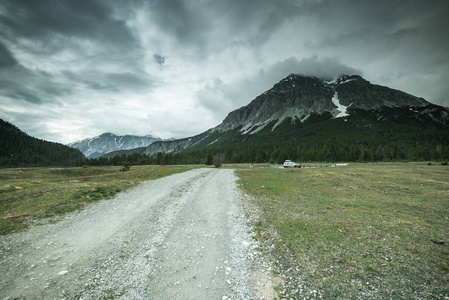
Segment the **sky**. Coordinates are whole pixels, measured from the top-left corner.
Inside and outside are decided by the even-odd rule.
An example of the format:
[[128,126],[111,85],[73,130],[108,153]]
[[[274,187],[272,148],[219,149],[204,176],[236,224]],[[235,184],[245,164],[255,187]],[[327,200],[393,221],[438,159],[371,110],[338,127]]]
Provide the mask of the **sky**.
[[334,79],[342,74],[356,74],[375,84],[383,85],[421,97],[435,104],[449,107],[449,35],[449,1],[445,0],[225,0],[138,0],[134,1],[92,0],[0,0],[0,117],[35,137],[64,144],[110,132],[117,134],[151,135],[163,138],[183,138],[201,133],[220,124],[229,112],[248,104],[255,98],[291,73]]

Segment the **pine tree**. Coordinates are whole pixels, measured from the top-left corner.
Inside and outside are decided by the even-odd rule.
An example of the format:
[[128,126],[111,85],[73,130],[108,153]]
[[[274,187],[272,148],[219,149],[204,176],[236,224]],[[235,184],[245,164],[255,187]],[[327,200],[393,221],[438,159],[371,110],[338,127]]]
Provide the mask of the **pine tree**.
[[205,164],[208,165],[213,165],[213,157],[211,153],[209,151]]

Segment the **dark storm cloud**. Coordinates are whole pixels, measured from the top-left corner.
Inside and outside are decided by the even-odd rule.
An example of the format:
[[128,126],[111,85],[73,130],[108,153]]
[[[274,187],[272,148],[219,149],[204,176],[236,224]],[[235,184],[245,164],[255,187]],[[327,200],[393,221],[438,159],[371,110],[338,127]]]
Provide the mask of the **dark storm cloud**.
[[14,98],[18,99],[22,99],[31,103],[36,104],[40,104],[43,102],[41,98],[38,96],[37,96],[35,91],[30,90],[26,88],[21,87],[20,90],[16,90],[15,93],[16,94],[10,95]]
[[224,46],[237,43],[242,43],[251,46],[256,46],[267,41],[267,39],[274,31],[291,18],[296,18],[296,13],[300,12],[299,8],[294,2],[287,0],[274,1],[268,0],[252,0],[242,1],[238,0],[220,1],[194,1],[172,0],[158,0],[150,2],[147,8],[151,18],[163,33],[175,37],[176,42],[189,47],[193,47],[203,55],[208,51],[215,51]]
[[57,36],[74,37],[87,39],[108,41],[118,45],[132,43],[133,39],[129,31],[127,30],[123,21],[117,20],[112,17],[112,9],[102,1],[86,0],[79,0],[75,1],[65,0],[41,0],[37,1],[31,0],[22,0],[20,1],[3,1],[3,3],[6,13],[1,15],[0,22],[3,28],[2,35],[10,40],[14,40],[19,37],[42,40],[46,40],[54,38]]
[[8,49],[0,42],[0,68],[9,67],[13,66],[17,64],[17,62],[16,60]]
[[[12,114],[26,127],[39,115],[39,122],[54,130],[48,135],[68,138],[60,124],[71,130],[77,123],[78,135],[85,135],[95,118],[96,134],[101,130],[113,131],[120,124],[120,131],[134,130],[138,124],[146,128],[156,127],[169,137],[177,132],[174,128],[182,126],[184,135],[192,135],[220,123],[225,115],[234,109],[244,105],[291,73],[309,75],[329,79],[344,74],[362,74],[367,80],[423,97],[432,102],[449,106],[449,85],[445,82],[449,75],[449,40],[447,36],[449,4],[447,0],[422,1],[418,0],[228,0],[224,1],[202,0],[137,0],[133,1],[91,0],[0,0],[0,99],[11,105],[0,105],[0,116]],[[111,116],[125,115],[127,103],[120,99],[128,99],[131,117],[116,122]],[[181,100],[187,111],[177,109]],[[97,110],[91,111],[91,103],[96,103]],[[126,126],[131,118],[134,122],[132,127]],[[205,117],[200,120],[196,117],[199,112]],[[137,106],[139,117],[135,117]]]
[[18,100],[23,100],[34,104],[55,103],[59,103],[58,97],[67,95],[72,92],[70,85],[58,82],[57,77],[49,73],[37,70],[30,70],[19,64],[15,64],[14,66],[7,68],[7,72],[0,72],[0,95],[7,95],[12,98]]
[[[128,28],[123,20],[118,19],[120,14],[127,11],[127,7],[114,6],[108,1],[84,0],[77,1],[61,0],[48,0],[32,1],[1,1],[0,6],[0,67],[14,67],[7,72],[0,73],[1,86],[0,91],[12,98],[38,104],[70,101],[68,97],[81,87],[102,91],[119,91],[125,89],[147,88],[150,84],[147,77],[142,70],[139,60],[140,50],[132,32]],[[114,71],[109,70],[110,66],[114,66]]]
[[[267,41],[271,34],[284,23],[289,21],[289,19],[298,17],[298,13],[302,12],[294,2],[282,0],[278,1],[264,0],[250,0],[246,1],[234,0],[228,1],[218,1],[213,4],[211,12],[216,18],[220,18],[224,11],[227,25],[225,29],[230,36],[230,39],[234,35],[236,39],[246,42],[254,46]],[[244,35],[238,34],[245,31]],[[249,31],[250,35],[246,35]]]
[[197,44],[202,42],[204,33],[207,32],[210,27],[208,15],[204,12],[202,3],[195,1],[171,0],[155,0],[148,3],[148,10],[152,18],[162,31],[177,38],[175,39],[184,44]]

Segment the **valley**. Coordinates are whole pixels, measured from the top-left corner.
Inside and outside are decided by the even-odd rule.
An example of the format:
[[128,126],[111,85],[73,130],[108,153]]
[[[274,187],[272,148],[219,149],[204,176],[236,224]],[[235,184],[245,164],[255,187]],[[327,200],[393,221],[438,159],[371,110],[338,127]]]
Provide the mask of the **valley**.
[[[168,299],[182,295],[223,299],[242,298],[252,299],[280,297],[314,299],[319,298],[420,299],[430,297],[444,299],[449,297],[447,277],[449,261],[448,250],[449,175],[447,167],[435,162],[430,165],[426,163],[398,163],[346,164],[338,167],[304,168],[299,169],[267,168],[267,164],[247,164],[223,165],[224,169],[188,167],[154,166],[133,167],[127,172],[120,172],[118,168],[102,167],[54,169],[0,169],[0,176],[16,176],[7,180],[11,188],[0,193],[2,227],[21,220],[31,227],[25,231],[19,226],[0,238],[0,271],[9,275],[1,283],[1,297],[22,297],[29,295],[48,297],[130,299],[151,298],[149,291],[159,299]],[[46,219],[42,211],[48,204],[48,194],[58,195],[70,184],[83,184],[91,201],[86,205],[64,209]],[[113,179],[112,184],[128,182],[128,187],[113,196],[98,198],[91,187]],[[14,196],[32,189],[34,213]],[[67,177],[48,190],[49,178],[63,174]],[[68,198],[60,203],[70,206],[73,201]],[[185,172],[157,179],[181,171]]]

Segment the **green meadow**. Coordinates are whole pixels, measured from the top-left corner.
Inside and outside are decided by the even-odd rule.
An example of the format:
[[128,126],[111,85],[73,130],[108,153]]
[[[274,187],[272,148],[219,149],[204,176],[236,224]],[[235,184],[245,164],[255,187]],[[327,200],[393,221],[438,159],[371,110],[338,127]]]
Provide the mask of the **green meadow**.
[[40,224],[56,220],[65,213],[81,209],[90,203],[113,197],[119,192],[133,186],[142,181],[155,179],[188,170],[189,167],[134,166],[128,171],[124,172],[120,171],[121,167],[90,167],[68,168],[26,168],[0,169],[0,234],[6,234],[28,228],[32,224]]
[[443,298],[449,296],[449,167],[440,165],[421,164],[354,164],[331,168],[280,169],[276,168],[256,168],[237,171],[240,188],[250,195],[249,200],[259,216],[253,221],[256,237],[262,246],[263,253],[274,262],[278,275],[284,278],[284,287],[278,287],[281,296],[296,298],[312,298],[339,299],[356,298],[383,299]]

